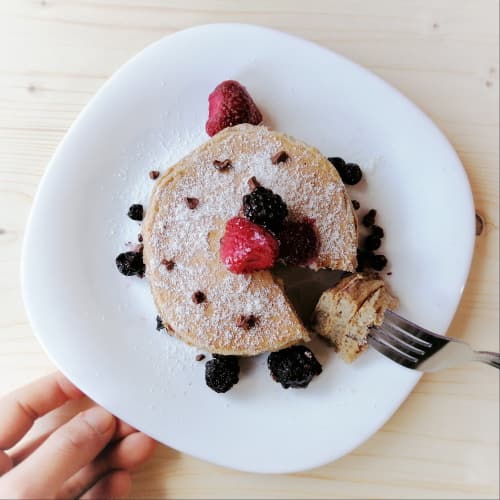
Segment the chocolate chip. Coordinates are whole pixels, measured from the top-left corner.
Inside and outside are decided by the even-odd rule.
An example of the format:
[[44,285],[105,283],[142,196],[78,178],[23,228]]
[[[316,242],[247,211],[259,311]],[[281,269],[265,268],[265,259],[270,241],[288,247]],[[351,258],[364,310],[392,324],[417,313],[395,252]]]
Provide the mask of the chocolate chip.
[[240,315],[237,320],[237,326],[244,329],[246,331],[247,331],[254,327],[258,322],[258,318],[253,315]]
[[151,170],[149,173],[149,175],[150,179],[155,180],[160,176],[160,172],[156,170]]
[[286,162],[289,158],[289,154],[282,150],[278,152],[271,157],[271,161],[273,165],[277,165],[277,164]]
[[223,161],[218,160],[214,160],[213,163],[213,164],[217,170],[221,171],[225,171],[231,168],[232,168],[232,164],[231,160],[227,159]]
[[138,236],[138,240],[141,244],[143,241],[143,237],[141,233],[139,233]]
[[362,220],[363,225],[366,227],[371,227],[375,222],[376,215],[377,213],[375,209],[370,209],[365,215]]
[[359,201],[355,200],[352,200],[352,204],[354,209],[357,210],[360,208],[360,204]]
[[170,271],[174,268],[175,264],[174,261],[166,259],[162,259],[161,264],[164,265],[167,270]]
[[186,197],[185,200],[185,202],[189,209],[194,209],[198,206],[199,202],[199,199],[192,197]]
[[165,327],[160,316],[158,314],[156,317],[156,330],[159,331],[163,329],[165,329]]
[[252,191],[258,187],[262,186],[261,185],[257,180],[255,176],[253,176],[248,180],[248,184],[250,188]]
[[205,355],[203,354],[198,354],[197,356],[196,354],[195,360],[197,361],[201,361],[205,359]]
[[206,295],[201,291],[197,291],[192,295],[192,299],[195,304],[200,304],[206,301]]

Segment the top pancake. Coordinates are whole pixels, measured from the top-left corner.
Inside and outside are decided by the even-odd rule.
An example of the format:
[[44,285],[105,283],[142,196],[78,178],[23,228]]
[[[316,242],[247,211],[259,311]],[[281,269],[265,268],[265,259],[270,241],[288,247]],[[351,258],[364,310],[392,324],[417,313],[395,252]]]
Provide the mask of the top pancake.
[[[350,199],[335,169],[319,151],[292,138],[264,127],[244,124],[225,129],[177,163],[161,176],[155,187],[143,226],[144,252],[146,271],[160,316],[173,334],[187,343],[213,353],[243,355],[253,355],[268,351],[275,351],[310,338],[279,285],[268,270],[245,275],[232,274],[222,264],[219,253],[219,241],[223,234],[226,221],[239,214],[243,196],[249,192],[248,180],[254,176],[261,185],[279,194],[287,205],[290,220],[300,220],[306,217],[314,220],[319,240],[319,254],[310,267],[353,271],[356,260],[357,234],[356,220]],[[242,328],[239,317],[251,315],[258,319],[251,329]],[[286,151],[290,159],[283,163],[273,164],[271,159],[278,151]],[[222,161],[231,160],[232,168],[223,171],[213,167],[214,160]],[[193,303],[192,296],[195,291],[203,291],[207,300],[201,304]],[[185,198],[195,198],[200,201],[195,209],[189,209]],[[161,263],[164,259],[173,261],[175,265],[170,271]]]

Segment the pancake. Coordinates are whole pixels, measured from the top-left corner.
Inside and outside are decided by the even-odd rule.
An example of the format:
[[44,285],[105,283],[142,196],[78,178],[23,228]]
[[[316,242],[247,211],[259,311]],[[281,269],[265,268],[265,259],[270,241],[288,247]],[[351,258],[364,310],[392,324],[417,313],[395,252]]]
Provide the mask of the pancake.
[[316,332],[327,339],[338,352],[342,359],[349,363],[355,360],[368,346],[367,339],[370,327],[382,324],[386,309],[394,309],[398,304],[398,300],[389,294],[382,279],[375,273],[357,273],[344,278],[334,287],[323,292],[315,310],[313,324]]
[[[165,172],[157,181],[143,225],[144,259],[153,297],[164,324],[171,334],[189,344],[212,353],[239,355],[255,355],[263,352],[274,351],[309,340],[309,335],[287,298],[280,284],[268,270],[245,274],[233,274],[226,269],[220,260],[219,247],[227,220],[239,214],[243,196],[250,191],[248,180],[254,176],[261,185],[280,195],[288,207],[289,220],[313,219],[319,241],[318,255],[309,266],[313,269],[326,268],[353,271],[356,261],[357,233],[356,219],[351,203],[341,179],[328,160],[315,149],[287,136],[264,127],[245,124],[224,129]],[[276,155],[284,150],[287,155]]]

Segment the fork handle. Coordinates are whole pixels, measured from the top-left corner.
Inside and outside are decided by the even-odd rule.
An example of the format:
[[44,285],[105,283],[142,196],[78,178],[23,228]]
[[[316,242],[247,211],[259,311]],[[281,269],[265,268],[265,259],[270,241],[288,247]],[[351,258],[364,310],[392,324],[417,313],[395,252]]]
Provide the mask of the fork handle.
[[500,369],[500,353],[491,352],[487,351],[476,351],[476,360],[485,363],[498,369]]

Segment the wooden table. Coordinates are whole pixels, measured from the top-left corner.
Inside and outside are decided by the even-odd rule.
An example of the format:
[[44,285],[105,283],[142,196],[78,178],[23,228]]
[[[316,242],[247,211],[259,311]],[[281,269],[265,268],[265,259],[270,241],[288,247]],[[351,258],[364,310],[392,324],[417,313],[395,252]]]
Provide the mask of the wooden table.
[[[327,0],[255,0],[246,2],[235,0],[0,0],[0,394],[54,369],[33,336],[25,315],[19,284],[20,251],[25,224],[39,180],[56,146],[85,104],[113,71],[148,44],[168,34],[193,25],[211,22],[241,22],[261,24],[302,36],[334,50],[367,67],[397,87],[433,118],[454,145],[468,172],[478,211],[485,220],[483,233],[477,238],[475,256],[463,299],[449,333],[484,349],[499,351],[498,320],[498,275],[499,55],[499,0],[379,0],[375,1]],[[384,428],[350,455],[324,467],[298,474],[277,476],[244,474],[207,464],[162,446],[153,460],[135,473],[134,498],[499,498],[499,376],[490,368],[475,363],[423,377],[414,392]]]

